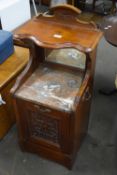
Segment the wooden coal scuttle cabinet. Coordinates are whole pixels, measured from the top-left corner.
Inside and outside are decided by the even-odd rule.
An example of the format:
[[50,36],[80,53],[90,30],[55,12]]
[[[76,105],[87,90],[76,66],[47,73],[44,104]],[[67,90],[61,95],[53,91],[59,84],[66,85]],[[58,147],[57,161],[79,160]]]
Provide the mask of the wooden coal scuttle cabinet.
[[65,166],[71,169],[75,158],[76,154],[87,131],[91,101],[93,80],[96,50],[98,42],[102,35],[102,34],[93,23],[87,23],[79,20],[78,17],[80,13],[80,10],[70,5],[60,5],[49,9],[48,13],[40,14],[36,17],[35,17],[15,31],[15,39],[27,45],[30,50],[30,57],[28,65],[17,80],[15,85],[12,90],[17,119],[17,123],[19,131],[19,140],[22,150],[35,153],[64,165]]

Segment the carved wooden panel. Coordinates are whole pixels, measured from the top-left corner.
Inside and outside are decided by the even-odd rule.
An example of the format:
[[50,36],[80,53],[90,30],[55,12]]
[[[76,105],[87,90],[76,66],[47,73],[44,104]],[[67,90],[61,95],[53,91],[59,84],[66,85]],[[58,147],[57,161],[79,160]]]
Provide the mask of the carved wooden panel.
[[39,138],[44,138],[42,139],[48,140],[54,143],[59,143],[59,122],[58,120],[48,116],[45,116],[41,114],[37,111],[29,111],[30,121],[30,126],[31,124],[30,128],[31,136]]

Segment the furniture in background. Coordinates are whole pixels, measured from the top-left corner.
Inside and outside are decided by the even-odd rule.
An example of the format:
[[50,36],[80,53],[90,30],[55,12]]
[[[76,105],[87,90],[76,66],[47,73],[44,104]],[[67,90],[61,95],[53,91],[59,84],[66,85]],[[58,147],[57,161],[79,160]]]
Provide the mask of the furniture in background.
[[[45,5],[50,6],[52,0],[35,0],[35,2],[41,4]],[[68,4],[70,4],[74,5],[74,0],[66,0]],[[57,4],[59,0],[56,0]],[[63,0],[61,0],[61,1],[62,1]]]
[[[99,26],[102,31],[103,31],[104,35],[104,36],[107,41],[108,42],[112,45],[116,47],[117,47],[117,33],[116,35],[117,31],[117,13],[114,14],[109,16],[108,16],[104,18],[103,19],[103,20],[100,24]],[[117,93],[117,89],[107,90],[109,89],[104,89],[100,90],[101,93],[105,95],[112,95],[116,93]]]
[[77,0],[79,1],[75,0],[73,2],[74,6],[76,6],[82,10],[85,10],[86,4],[86,0]]
[[6,30],[10,31],[13,30],[27,21],[31,18],[30,7],[29,0],[0,0],[0,14],[2,26],[3,29]]
[[5,62],[0,65],[0,139],[2,139],[11,127],[15,122],[15,114],[14,112],[12,100],[10,92],[11,87],[12,87],[16,80],[17,75],[18,76],[25,66],[27,64],[28,58],[29,52],[28,54],[28,49],[17,47],[15,47],[15,51],[14,54],[9,57]]
[[13,34],[11,32],[3,30],[0,30],[0,64],[2,64],[8,57],[12,55],[14,51],[13,38]]
[[38,1],[34,0],[31,0],[31,2],[32,2],[35,14],[36,15],[38,15],[38,11],[36,5],[36,1],[40,7],[41,5],[42,0],[36,0]]
[[[86,3],[91,5],[89,6],[92,6],[91,11],[96,12],[103,14],[106,14],[115,12],[116,8],[116,0],[93,0],[90,2],[89,0],[89,3],[85,0],[77,0],[79,1],[75,0],[74,1],[74,5],[81,8],[83,10],[87,9],[86,8]],[[109,8],[108,6],[108,12],[107,9],[107,5],[106,5],[109,1],[110,3],[109,7],[110,6]],[[97,9],[98,7],[98,11]],[[97,5],[98,4],[100,5]]]
[[116,33],[117,29],[117,15],[115,12],[115,14],[108,16],[102,19],[104,20],[100,23],[100,26],[99,26],[102,31],[103,31],[104,35],[104,36],[108,43],[109,42],[111,45],[116,46],[117,46],[117,37]]
[[16,82],[11,91],[13,95],[15,111],[16,111],[17,123],[19,134],[19,142],[23,151],[27,151],[35,153],[64,165],[69,168],[71,168],[76,157],[77,151],[79,149],[83,139],[87,132],[91,100],[95,63],[97,43],[103,34],[96,27],[95,23],[87,23],[79,20],[78,17],[80,10],[70,5],[59,5],[61,6],[56,6],[50,9],[48,13],[41,14],[34,18],[18,29],[14,31],[14,39],[18,40],[27,44],[30,50],[30,59],[27,66]]
[[67,4],[67,0],[51,0],[50,5],[50,7],[52,7],[63,4]]
[[34,9],[35,15],[39,14],[38,13],[36,6],[35,0],[32,0],[32,2]]
[[[110,0],[112,2],[111,11],[112,11],[112,13],[115,12],[116,9],[116,0]],[[95,11],[95,8],[96,8],[96,2],[100,0],[93,0],[93,11]],[[103,0],[103,13],[105,13],[106,14],[107,13],[105,8],[105,3],[107,2]],[[108,1],[109,1],[109,0]]]
[[51,0],[35,0],[36,5],[37,4],[41,4],[49,6]]

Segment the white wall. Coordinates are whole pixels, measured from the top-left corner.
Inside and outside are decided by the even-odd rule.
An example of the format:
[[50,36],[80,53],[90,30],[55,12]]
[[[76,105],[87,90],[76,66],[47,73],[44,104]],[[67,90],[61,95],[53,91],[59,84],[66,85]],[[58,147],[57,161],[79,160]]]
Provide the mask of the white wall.
[[0,0],[0,15],[3,29],[6,30],[10,31],[13,30],[31,18],[30,5],[29,0]]

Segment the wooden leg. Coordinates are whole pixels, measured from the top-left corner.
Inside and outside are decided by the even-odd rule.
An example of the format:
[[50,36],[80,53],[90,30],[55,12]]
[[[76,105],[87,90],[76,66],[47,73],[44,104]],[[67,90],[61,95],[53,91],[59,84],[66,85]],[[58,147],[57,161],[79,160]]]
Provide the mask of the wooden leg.
[[79,7],[79,5],[81,9],[84,10],[85,9],[86,1],[87,0],[82,0],[78,1],[80,0],[77,1],[73,0],[76,2],[76,6]]
[[117,11],[116,4],[116,0],[112,0],[112,13],[115,13]]
[[96,0],[93,0],[92,8],[94,12],[95,9],[95,6]]

